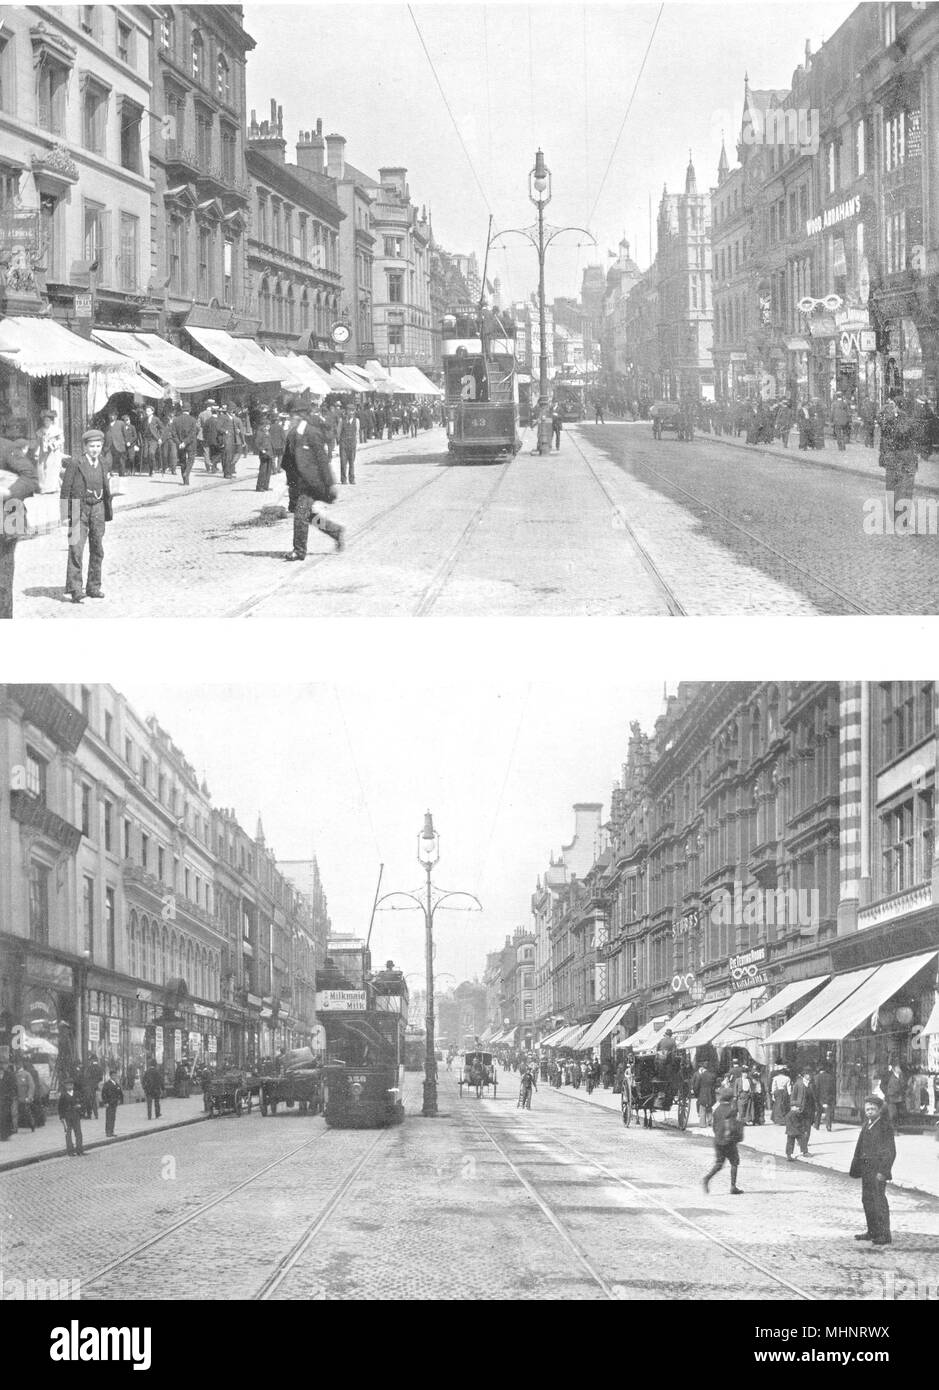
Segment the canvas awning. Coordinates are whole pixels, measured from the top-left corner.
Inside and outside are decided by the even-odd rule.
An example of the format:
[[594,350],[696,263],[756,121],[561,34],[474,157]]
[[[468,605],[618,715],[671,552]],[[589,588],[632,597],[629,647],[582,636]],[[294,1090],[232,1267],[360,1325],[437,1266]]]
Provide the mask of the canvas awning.
[[773,1044],[783,1041],[841,1041],[873,1014],[921,970],[935,961],[939,952],[933,951],[884,963],[878,966],[834,977],[815,999],[768,1039]]
[[939,1034],[939,994],[937,994],[932,1010],[926,1023],[923,1028],[924,1035],[932,1035]]
[[763,986],[758,989],[741,991],[724,1000],[712,1016],[689,1036],[682,1041],[681,1046],[689,1050],[714,1042],[736,1021],[749,1011],[750,1005],[757,996],[763,993]]
[[652,1045],[668,1024],[669,1015],[661,1015],[650,1020],[632,1035],[618,1044],[619,1048],[631,1047],[638,1052]]
[[345,362],[340,365],[344,374],[356,381],[360,382],[364,390],[371,392],[376,388],[371,377],[364,369],[354,364]]
[[404,394],[409,393],[409,389],[397,382],[383,366],[376,359],[369,359],[365,365],[365,371],[371,378],[373,382],[373,389],[383,394]]
[[126,374],[129,368],[126,358],[91,340],[78,335],[50,318],[13,316],[0,320],[0,360],[29,376],[39,378],[52,376],[87,375],[93,370]]
[[581,1041],[581,1046],[585,1048],[598,1046],[613,1030],[618,1024],[629,1008],[629,1004],[619,1004],[606,1009],[594,1022],[588,1032]]
[[410,394],[440,396],[444,393],[427,378],[421,370],[412,366],[396,367],[394,371],[394,381]]
[[569,1025],[566,1024],[561,1027],[555,1029],[548,1035],[541,1039],[539,1046],[555,1046],[555,1040],[568,1030]]
[[679,1046],[684,1046],[683,1038],[689,1036],[717,1011],[723,1000],[711,1000],[700,1003],[687,1012],[675,1032],[676,1040]]
[[357,394],[362,394],[371,389],[358,380],[345,372],[341,365],[335,363],[331,368],[329,373],[333,391],[344,392],[353,392]]
[[231,381],[229,374],[198,359],[155,334],[95,329],[91,337],[113,351],[133,360],[152,377],[181,394],[190,394],[214,389]]
[[267,356],[261,348],[251,339],[234,337],[224,330],[193,327],[187,327],[187,331],[194,341],[239,377],[255,385],[279,385],[290,372],[287,368],[276,365],[276,359]]
[[[770,999],[765,1001],[745,1020],[745,1025],[766,1021],[786,1011],[800,1000],[804,999],[821,986],[831,977],[823,975],[789,983]],[[738,1023],[734,1027],[744,1026],[744,1024]]]

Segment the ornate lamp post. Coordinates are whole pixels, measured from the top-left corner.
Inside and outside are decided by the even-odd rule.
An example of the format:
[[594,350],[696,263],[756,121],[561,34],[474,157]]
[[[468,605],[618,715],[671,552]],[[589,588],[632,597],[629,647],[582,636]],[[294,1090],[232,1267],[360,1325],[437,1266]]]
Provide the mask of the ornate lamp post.
[[539,408],[548,404],[545,280],[545,254],[552,241],[563,232],[570,231],[580,232],[590,239],[591,244],[596,245],[596,240],[589,231],[579,226],[549,229],[549,235],[545,235],[544,211],[552,196],[551,172],[546,166],[543,151],[539,148],[536,153],[534,166],[529,173],[529,198],[537,210],[537,222],[533,227],[520,229],[507,229],[495,236],[490,244],[493,248],[502,235],[521,235],[531,242],[537,252],[539,268],[539,287],[538,296],[540,339],[539,368]]
[[[423,910],[425,921],[425,963],[426,985],[425,1024],[426,1036],[422,1115],[428,1117],[437,1117],[437,1086],[434,1014],[434,959],[433,922],[435,913],[447,899],[459,896],[470,899],[477,910],[481,910],[481,903],[473,894],[459,890],[439,892],[432,883],[432,871],[439,859],[439,836],[433,826],[432,814],[427,810],[424,820],[424,826],[418,837],[417,856],[426,873],[426,887],[422,898],[415,893],[398,891],[387,894],[378,900],[376,907],[393,897],[405,897]],[[410,909],[392,907],[391,910],[406,910]],[[472,907],[454,910],[474,910]]]

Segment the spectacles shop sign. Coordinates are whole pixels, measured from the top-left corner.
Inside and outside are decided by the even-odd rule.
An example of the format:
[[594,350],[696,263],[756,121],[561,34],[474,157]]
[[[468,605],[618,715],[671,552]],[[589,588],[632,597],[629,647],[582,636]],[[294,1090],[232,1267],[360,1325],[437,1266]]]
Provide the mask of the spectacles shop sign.
[[355,990],[326,990],[317,992],[316,997],[316,1013],[331,1011],[366,1011],[366,992]]
[[767,979],[765,971],[766,961],[766,948],[758,947],[751,951],[730,957],[730,982],[733,989],[746,989],[767,984]]

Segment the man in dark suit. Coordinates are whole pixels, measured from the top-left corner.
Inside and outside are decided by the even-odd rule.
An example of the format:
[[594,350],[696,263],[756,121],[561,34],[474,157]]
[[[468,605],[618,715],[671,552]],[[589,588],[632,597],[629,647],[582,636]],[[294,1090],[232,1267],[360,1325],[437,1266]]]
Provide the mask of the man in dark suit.
[[23,504],[26,498],[37,492],[40,486],[34,451],[30,449],[28,439],[11,440],[0,440],[0,619],[12,619],[15,548],[17,540],[25,534],[26,516]]
[[[104,441],[102,430],[89,429],[82,435],[83,453],[81,458],[72,460],[67,466],[60,490],[62,518],[69,528],[69,544],[66,587],[73,603],[81,603],[84,597],[104,599],[101,584],[105,525],[113,518],[107,472],[101,458]],[[89,549],[87,585],[83,588],[82,572],[86,541]]]
[[786,1118],[786,1157],[791,1160],[797,1139],[802,1156],[808,1156],[808,1140],[817,1109],[817,1099],[811,1072],[806,1068],[793,1085],[790,1108]]
[[815,1128],[819,1129],[824,1114],[827,1132],[831,1132],[836,1099],[836,1083],[834,1075],[826,1064],[819,1071],[816,1076],[815,1082],[818,1104],[818,1109],[815,1119]]
[[181,485],[189,486],[194,459],[199,427],[197,422],[184,406],[178,406],[169,433],[174,445],[180,468]]
[[337,550],[342,550],[344,543],[344,529],[314,509],[314,502],[331,503],[336,499],[337,491],[328,460],[325,428],[318,417],[314,418],[309,407],[299,403],[294,405],[291,424],[286,439],[283,462],[294,519],[293,550],[284,557],[289,561],[300,561],[306,558],[309,527],[311,523],[335,540]]
[[889,1070],[882,1082],[882,1088],[886,1106],[886,1113],[891,1127],[895,1130],[897,1126],[899,1113],[906,1090],[906,1085],[900,1065],[895,1059],[891,1059]]
[[851,1178],[860,1178],[862,1183],[862,1202],[868,1229],[854,1238],[859,1241],[869,1240],[872,1245],[886,1245],[891,1243],[889,1206],[886,1195],[886,1183],[892,1179],[892,1169],[896,1156],[894,1133],[885,1112],[882,1098],[871,1095],[864,1100],[865,1120],[859,1135],[850,1171]]

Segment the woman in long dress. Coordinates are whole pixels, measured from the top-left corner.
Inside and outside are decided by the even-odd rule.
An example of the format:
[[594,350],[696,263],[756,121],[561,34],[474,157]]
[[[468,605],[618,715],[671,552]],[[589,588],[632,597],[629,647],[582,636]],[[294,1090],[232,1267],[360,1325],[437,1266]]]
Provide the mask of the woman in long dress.
[[773,1123],[784,1125],[790,1108],[791,1086],[791,1081],[787,1072],[779,1068],[772,1077],[771,1086],[772,1109],[771,1114]]

